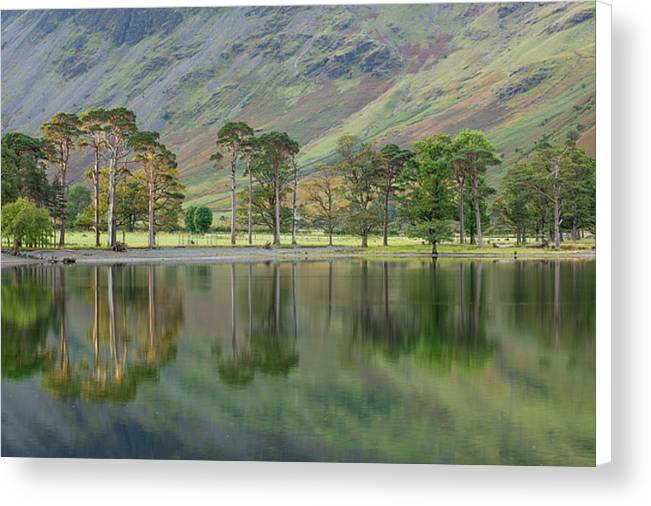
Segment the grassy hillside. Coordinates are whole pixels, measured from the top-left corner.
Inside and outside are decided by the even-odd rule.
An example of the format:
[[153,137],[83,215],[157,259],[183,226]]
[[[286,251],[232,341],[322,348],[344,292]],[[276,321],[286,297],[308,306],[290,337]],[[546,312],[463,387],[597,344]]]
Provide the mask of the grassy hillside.
[[[379,143],[392,142],[407,145],[417,138],[443,131],[454,133],[463,128],[483,128],[507,161],[491,177],[491,184],[499,185],[501,173],[544,133],[561,141],[569,130],[579,130],[581,147],[594,151],[595,101],[595,63],[594,2],[569,3],[467,4],[95,10],[63,11],[4,11],[2,17],[2,129],[36,132],[40,124],[58,110],[78,111],[91,106],[125,105],[137,112],[140,128],[161,130],[163,140],[176,151],[190,202],[207,204],[216,210],[227,209],[225,174],[216,173],[208,161],[218,127],[229,119],[247,120],[254,128],[285,130],[302,143],[300,163],[307,174],[331,158],[337,137],[348,132]],[[84,162],[78,159],[74,176],[79,178]]]

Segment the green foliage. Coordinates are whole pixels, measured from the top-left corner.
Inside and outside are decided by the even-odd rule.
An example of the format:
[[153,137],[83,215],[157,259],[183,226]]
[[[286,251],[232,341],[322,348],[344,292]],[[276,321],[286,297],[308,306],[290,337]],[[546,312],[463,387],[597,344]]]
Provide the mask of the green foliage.
[[177,168],[176,155],[159,142],[159,133],[146,131],[133,133],[129,139],[129,145],[135,152],[133,160],[139,163],[139,168],[133,173],[133,177],[142,184],[147,194],[148,206],[148,217],[147,221],[150,232],[150,247],[155,246],[155,227],[176,228],[184,196],[184,187],[181,182]]
[[409,225],[409,233],[425,240],[432,245],[432,254],[437,253],[437,243],[451,238],[451,230],[448,221],[451,215],[453,207],[453,189],[454,182],[453,173],[454,147],[450,136],[446,134],[439,134],[415,143],[414,147],[415,151],[416,166],[409,176],[406,192],[401,200],[401,213],[403,218]]
[[[273,192],[273,218],[274,244],[280,245],[280,233],[283,226],[283,197],[287,193],[289,184],[293,179],[294,158],[300,149],[298,142],[293,139],[285,132],[271,131],[258,136],[255,142],[256,151],[253,157],[252,164],[254,175],[262,187],[262,195],[266,195],[268,201],[268,193],[271,188]],[[266,182],[267,188],[264,188]]]
[[43,133],[43,146],[48,156],[49,161],[53,164],[61,167],[60,170],[66,170],[71,151],[73,150],[78,139],[81,134],[79,117],[75,113],[62,112],[58,112],[47,122],[40,127]]
[[382,167],[384,160],[382,154],[373,149],[373,146],[367,143],[362,143],[356,136],[344,136],[338,140],[337,151],[340,158],[336,166],[344,179],[345,197],[348,202],[346,214],[345,228],[351,232],[361,237],[362,247],[368,247],[368,235],[382,223],[382,207],[378,199],[384,178]]
[[34,203],[23,197],[19,197],[15,202],[3,205],[1,218],[2,228],[2,236],[12,241],[14,253],[24,244],[33,245],[48,243],[48,238],[52,231],[51,223],[47,211],[37,207]]
[[92,202],[91,193],[89,189],[84,185],[78,185],[74,185],[69,189],[67,198],[66,217],[66,221],[69,226],[75,226],[77,218]]
[[196,232],[194,221],[194,216],[197,206],[190,206],[184,210],[184,225],[186,230],[190,232]]
[[564,146],[556,146],[542,141],[528,158],[510,168],[505,177],[505,183],[493,207],[502,223],[516,233],[519,241],[524,240],[529,230],[540,236],[553,235],[555,229],[570,231],[574,240],[578,239],[578,230],[594,231],[596,218],[596,186],[595,160],[569,143]]
[[199,233],[205,233],[209,230],[212,223],[213,218],[212,213],[209,208],[204,206],[199,206],[194,212],[193,218],[195,231]]
[[47,156],[42,148],[41,140],[19,132],[11,132],[2,136],[1,151],[2,155],[1,172],[1,199],[4,204],[10,203],[21,197],[26,197],[42,207],[48,204],[51,194],[51,189],[47,177],[46,168],[44,162]]

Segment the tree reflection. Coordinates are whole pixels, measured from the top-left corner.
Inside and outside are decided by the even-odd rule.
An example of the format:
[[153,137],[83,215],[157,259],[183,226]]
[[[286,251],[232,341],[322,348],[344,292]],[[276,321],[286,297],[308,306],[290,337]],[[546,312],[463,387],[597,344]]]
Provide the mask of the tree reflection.
[[[72,353],[69,342],[70,338],[67,326],[70,311],[67,307],[68,300],[73,294],[66,291],[66,269],[59,268],[57,277],[55,302],[58,326],[58,341],[52,366],[44,371],[43,386],[57,398],[81,398],[99,402],[125,403],[135,397],[138,383],[147,380],[158,380],[161,367],[176,356],[176,341],[183,319],[183,315],[180,294],[174,283],[157,285],[157,268],[153,266],[143,267],[112,266],[103,268],[95,266],[88,270],[90,310],[88,341],[81,345],[77,343]],[[103,273],[105,281],[104,287],[102,281]]]
[[1,300],[2,307],[1,318],[1,357],[2,377],[17,379],[28,376],[49,367],[53,357],[47,342],[48,331],[51,327],[51,315],[53,311],[53,295],[51,289],[54,272],[51,268],[40,266],[32,266],[22,268],[2,269]]
[[[271,287],[261,287],[259,293],[255,295],[252,281],[253,273],[253,266],[249,265],[246,299],[249,321],[248,333],[243,337],[241,329],[238,333],[237,319],[238,293],[236,267],[233,263],[230,267],[231,291],[231,356],[227,355],[217,348],[219,377],[226,383],[233,386],[243,386],[251,383],[257,371],[271,375],[287,375],[291,369],[298,364],[298,355],[296,351],[297,324],[296,293],[296,274],[295,265],[291,266],[291,299],[286,302],[286,308],[291,309],[291,316],[287,318],[281,304],[281,265],[272,264]],[[286,322],[291,318],[291,326]]]
[[[359,282],[360,290],[360,310],[353,316],[353,336],[355,340],[371,344],[377,350],[396,360],[402,356],[413,356],[418,363],[437,369],[447,369],[454,365],[470,369],[482,368],[494,354],[494,345],[487,341],[482,291],[482,277],[483,263],[460,263],[458,276],[446,269],[439,269],[434,259],[429,265],[429,276],[423,276],[421,269],[415,270],[413,276],[405,265],[383,262],[381,266],[382,290],[373,290],[369,288],[375,277],[364,260],[361,265]],[[398,286],[391,286],[391,269],[401,269]],[[470,284],[466,278],[466,271],[470,271]],[[377,300],[377,292],[382,294],[382,301]],[[401,301],[414,301],[408,305]]]

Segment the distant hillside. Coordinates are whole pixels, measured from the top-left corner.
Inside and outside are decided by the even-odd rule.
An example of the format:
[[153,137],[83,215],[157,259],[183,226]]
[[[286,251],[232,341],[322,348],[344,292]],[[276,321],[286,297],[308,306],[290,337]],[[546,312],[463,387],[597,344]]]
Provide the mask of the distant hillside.
[[[176,151],[190,201],[209,204],[216,209],[227,208],[225,174],[216,175],[208,160],[219,125],[230,119],[246,120],[255,128],[285,130],[302,143],[301,164],[308,173],[330,158],[337,138],[347,132],[381,143],[391,141],[408,146],[414,139],[442,131],[453,133],[463,128],[484,129],[508,162],[517,159],[529,145],[544,134],[561,141],[572,128],[581,134],[580,145],[594,150],[595,102],[595,2],[569,3],[453,4],[411,5],[18,11],[2,12],[2,131],[21,130],[36,133],[39,125],[57,111],[78,111],[87,107],[125,105],[137,112],[140,128],[160,130],[164,141]],[[490,182],[498,185],[504,164]],[[78,178],[82,168],[79,163],[75,173]]]

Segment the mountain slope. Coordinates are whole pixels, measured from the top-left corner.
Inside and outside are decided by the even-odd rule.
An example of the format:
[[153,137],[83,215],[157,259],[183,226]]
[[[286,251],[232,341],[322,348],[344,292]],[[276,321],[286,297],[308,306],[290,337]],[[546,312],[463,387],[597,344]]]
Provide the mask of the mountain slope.
[[[371,141],[407,144],[420,137],[442,131],[453,133],[463,128],[483,128],[508,162],[516,160],[531,143],[546,133],[559,141],[576,128],[582,136],[581,145],[594,146],[595,51],[594,2],[573,3],[465,4],[93,10],[32,11],[6,11],[2,13],[2,129],[37,132],[39,125],[58,110],[76,111],[93,106],[125,105],[137,112],[140,128],[160,130],[164,141],[176,151],[190,201],[226,209],[224,174],[216,174],[208,161],[219,125],[230,119],[247,120],[254,128],[285,130],[302,143],[301,165],[308,173],[330,158],[338,135],[351,132]],[[497,185],[507,162],[494,175],[491,182]],[[79,176],[83,163],[79,163],[74,175]]]

